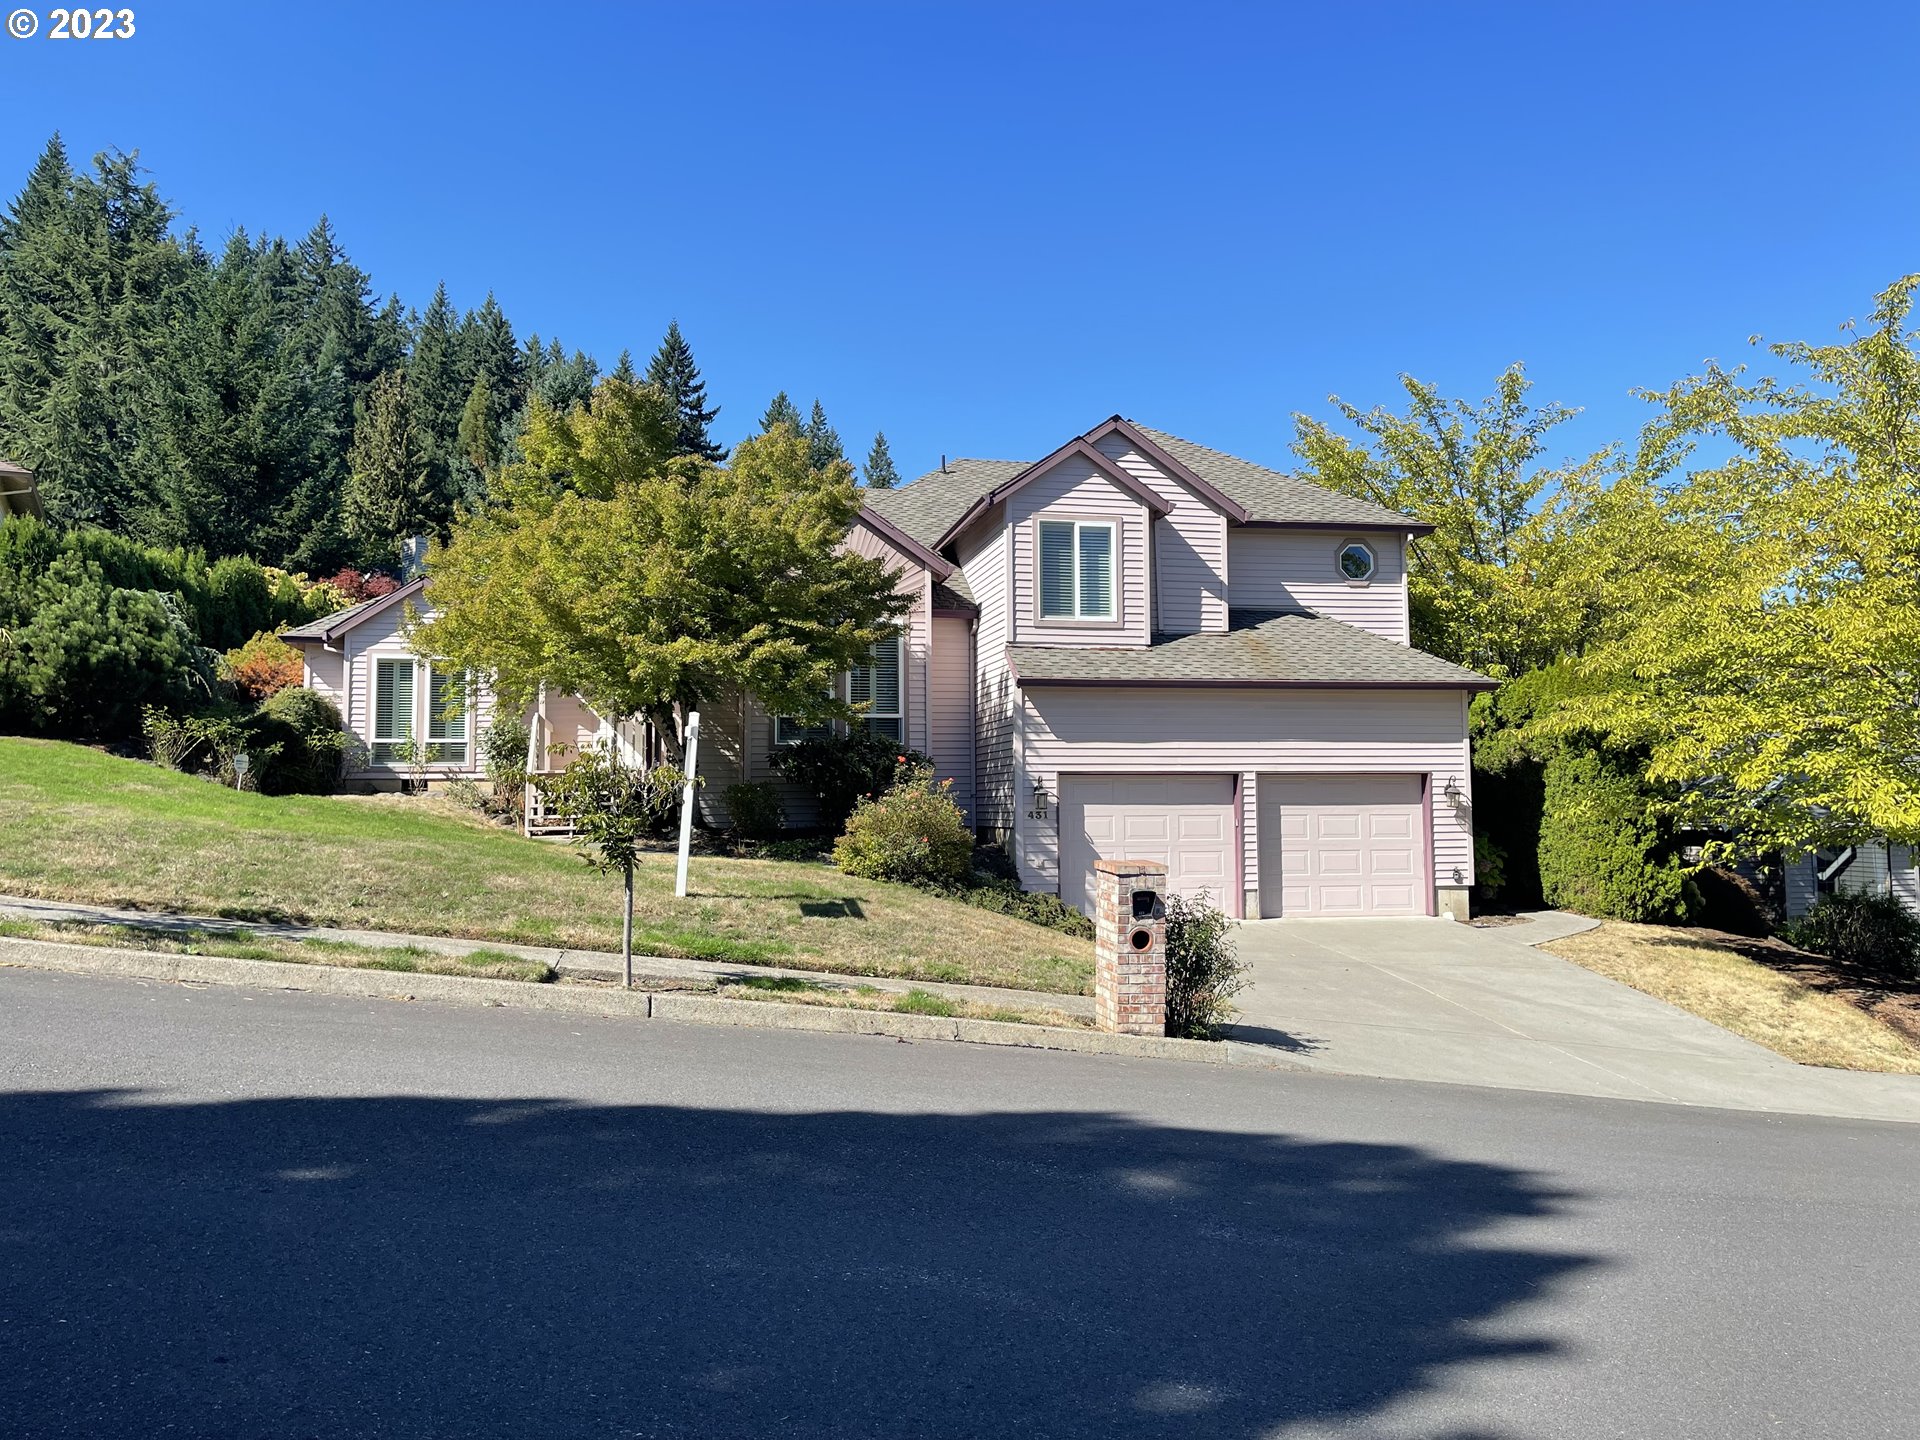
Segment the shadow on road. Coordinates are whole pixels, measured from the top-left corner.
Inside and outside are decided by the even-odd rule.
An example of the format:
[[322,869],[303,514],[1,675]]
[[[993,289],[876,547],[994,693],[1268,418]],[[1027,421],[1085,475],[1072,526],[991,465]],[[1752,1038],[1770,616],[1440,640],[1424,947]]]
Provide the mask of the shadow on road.
[[544,1436],[1267,1435],[1299,1422],[1363,1417],[1469,1363],[1553,1351],[1546,1338],[1488,1338],[1476,1328],[1592,1260],[1476,1239],[1484,1226],[1549,1213],[1567,1201],[1522,1173],[1389,1145],[1323,1143],[1173,1129],[1077,1114],[789,1114],[391,1098],[162,1103],[135,1094],[0,1095],[0,1330],[7,1338],[0,1430],[7,1435]]

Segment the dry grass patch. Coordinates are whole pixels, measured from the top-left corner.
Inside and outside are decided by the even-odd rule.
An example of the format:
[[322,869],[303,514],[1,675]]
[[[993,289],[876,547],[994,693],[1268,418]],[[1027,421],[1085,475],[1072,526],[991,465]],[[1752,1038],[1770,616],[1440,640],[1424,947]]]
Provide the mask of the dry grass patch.
[[[265,796],[233,792],[197,779],[71,744],[0,737],[0,893],[192,913],[610,951],[619,943],[619,881],[590,869],[571,846],[535,841],[490,825],[436,798]],[[1092,973],[1091,943],[895,884],[854,879],[821,862],[695,857],[690,900],[674,899],[671,855],[663,850],[636,875],[635,946],[642,953],[1065,993],[1087,993]]]
[[1695,929],[1676,929],[1609,921],[1594,930],[1546,944],[1541,948],[1693,1013],[1799,1063],[1854,1070],[1920,1074],[1920,1048],[1840,995],[1825,993],[1744,953],[1755,943]]

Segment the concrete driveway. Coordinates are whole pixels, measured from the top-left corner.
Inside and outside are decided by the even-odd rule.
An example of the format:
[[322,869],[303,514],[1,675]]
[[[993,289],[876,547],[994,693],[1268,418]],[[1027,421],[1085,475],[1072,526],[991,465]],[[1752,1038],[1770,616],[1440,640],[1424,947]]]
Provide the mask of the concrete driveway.
[[1336,1073],[1743,1109],[1920,1122],[1920,1077],[1857,1073],[1802,1066],[1681,1010],[1535,948],[1535,943],[1577,932],[1592,922],[1547,912],[1520,925],[1480,929],[1436,919],[1267,921],[1241,924],[1236,931],[1242,954],[1251,962],[1252,985],[1238,997],[1242,1015],[1233,1038],[1280,1046],[1306,1068]]

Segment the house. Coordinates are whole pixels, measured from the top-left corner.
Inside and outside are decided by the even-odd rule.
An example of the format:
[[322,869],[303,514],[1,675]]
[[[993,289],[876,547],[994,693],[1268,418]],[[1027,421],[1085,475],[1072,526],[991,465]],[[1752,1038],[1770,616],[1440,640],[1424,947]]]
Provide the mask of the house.
[[[1092,862],[1107,857],[1163,859],[1175,890],[1209,893],[1238,917],[1444,914],[1464,919],[1473,870],[1467,703],[1492,681],[1410,647],[1407,545],[1429,528],[1395,512],[1113,416],[1035,462],[956,460],[900,489],[871,493],[846,543],[890,562],[907,605],[898,637],[842,681],[841,697],[866,706],[861,723],[930,756],[978,832],[1008,849],[1026,886],[1086,908]],[[306,649],[312,683],[333,693],[368,751],[363,779],[389,767],[407,707],[416,726],[432,725],[434,670],[407,655],[397,627],[403,591],[288,634]],[[705,710],[700,765],[707,818],[723,821],[724,787],[735,780],[778,781],[773,754],[809,731],[746,695]],[[596,715],[568,712],[576,735],[619,731]],[[808,820],[805,796],[784,795],[791,820]],[[449,736],[445,773],[472,748]],[[485,721],[481,695],[462,734]]]
[[44,518],[44,509],[34,472],[24,467],[0,458],[0,518],[15,515]]
[[1804,916],[1822,894],[1837,892],[1886,895],[1900,900],[1910,911],[1920,915],[1920,873],[1914,848],[1881,841],[1802,855],[1784,866],[1784,909],[1788,917]]

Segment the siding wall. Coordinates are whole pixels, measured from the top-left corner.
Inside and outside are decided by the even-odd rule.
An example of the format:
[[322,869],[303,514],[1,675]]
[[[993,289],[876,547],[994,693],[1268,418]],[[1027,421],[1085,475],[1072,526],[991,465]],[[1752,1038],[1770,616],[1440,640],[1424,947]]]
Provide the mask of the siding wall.
[[1172,635],[1224,631],[1228,628],[1229,568],[1228,526],[1225,517],[1130,446],[1122,436],[1113,433],[1099,441],[1099,450],[1170,503],[1170,514],[1153,524],[1153,583],[1155,612],[1151,628],[1157,633]]
[[974,646],[974,701],[975,723],[974,820],[976,828],[1010,830],[1014,819],[1013,689],[1005,651],[1009,641],[1008,600],[1011,564],[1009,529],[991,522],[979,530],[975,548],[959,550],[962,573],[980,611]]
[[1891,895],[1901,900],[1911,910],[1920,913],[1920,878],[1916,874],[1914,853],[1911,848],[1897,845],[1889,847],[1882,842],[1858,846],[1852,863],[1835,879],[1836,888],[1847,893]]
[[[1206,691],[1039,687],[1022,691],[1018,788],[1023,795],[1035,780],[1057,801],[1060,773],[1241,773],[1243,777],[1243,887],[1258,889],[1257,788],[1251,777],[1257,772],[1433,774],[1434,778],[1434,878],[1442,886],[1473,883],[1470,774],[1464,694],[1450,691],[1290,690]],[[1015,852],[1028,889],[1058,890],[1058,804],[1050,804],[1044,822],[1018,811]],[[1443,793],[1451,777],[1459,800],[1451,804]]]
[[[1145,506],[1087,460],[1073,456],[1025,486],[1007,501],[1006,528],[1012,535],[1011,643],[1103,646],[1145,646],[1149,641],[1150,624],[1148,546],[1149,515]],[[1118,523],[1116,590],[1119,602],[1119,624],[1040,622],[1037,618],[1036,519],[1043,518],[1111,519]]]
[[[1241,528],[1232,531],[1229,542],[1232,605],[1248,609],[1306,609],[1371,631],[1403,644],[1410,642],[1404,535],[1393,532],[1351,532]],[[1365,540],[1376,556],[1376,575],[1363,585],[1345,580],[1335,563],[1339,548],[1350,539]]]
[[932,651],[928,692],[930,747],[938,779],[952,781],[952,795],[971,820],[973,809],[973,775],[976,761],[973,706],[974,690],[974,668],[971,626],[967,619],[955,616],[935,616],[932,622]]

